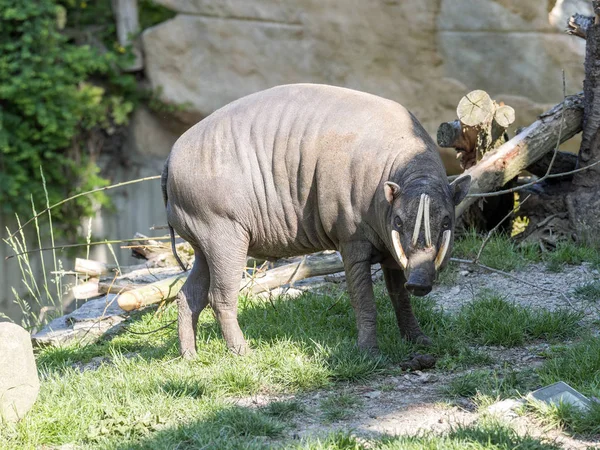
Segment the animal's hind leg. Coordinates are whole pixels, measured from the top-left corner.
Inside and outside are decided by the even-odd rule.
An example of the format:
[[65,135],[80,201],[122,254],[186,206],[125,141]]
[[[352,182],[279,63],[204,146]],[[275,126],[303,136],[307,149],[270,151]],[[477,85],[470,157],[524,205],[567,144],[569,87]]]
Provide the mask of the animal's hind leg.
[[177,296],[178,310],[178,329],[180,348],[180,354],[185,358],[189,359],[195,357],[197,353],[196,346],[196,338],[198,318],[201,312],[208,303],[208,291],[210,283],[209,269],[204,255],[201,250],[195,247],[195,262],[190,272],[186,281]]
[[222,239],[212,238],[210,248],[205,248],[207,260],[210,270],[210,279],[209,302],[214,311],[221,328],[227,346],[232,352],[242,355],[248,352],[248,347],[238,323],[237,316],[237,306],[241,277],[246,264],[248,241],[247,237],[233,226],[228,226],[219,229]]

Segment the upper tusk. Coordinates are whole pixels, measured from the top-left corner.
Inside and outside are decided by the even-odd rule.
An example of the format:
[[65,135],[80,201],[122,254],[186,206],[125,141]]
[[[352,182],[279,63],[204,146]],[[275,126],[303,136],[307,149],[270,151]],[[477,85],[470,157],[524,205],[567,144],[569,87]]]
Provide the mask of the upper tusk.
[[399,234],[396,230],[392,230],[392,240],[393,244],[398,260],[404,270],[408,265],[408,260],[406,256],[402,247]]
[[442,243],[435,260],[435,270],[439,269],[445,258],[448,251],[451,235],[451,230],[447,230],[443,232]]
[[423,193],[421,196],[417,214],[417,216],[413,233],[412,241],[412,245],[416,247],[418,239],[420,232],[421,224],[426,194]]
[[425,196],[424,213],[425,240],[427,248],[432,246],[431,234],[430,221],[430,197],[427,195]]

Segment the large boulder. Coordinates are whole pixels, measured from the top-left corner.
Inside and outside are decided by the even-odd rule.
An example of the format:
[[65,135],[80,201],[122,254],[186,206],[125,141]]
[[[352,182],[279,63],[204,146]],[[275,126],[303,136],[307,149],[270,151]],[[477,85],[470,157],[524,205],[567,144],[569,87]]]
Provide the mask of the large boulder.
[[0,421],[16,421],[20,419],[30,410],[38,395],[40,385],[29,332],[19,326],[8,322],[0,322]]
[[179,117],[191,124],[232,100],[278,84],[305,82],[334,84],[371,92],[398,101],[412,110],[433,136],[440,122],[453,119],[458,100],[471,89],[485,89],[494,99],[506,95],[522,97],[524,103],[537,104],[556,103],[562,99],[561,70],[565,69],[568,93],[582,90],[584,42],[561,33],[549,17],[555,0],[386,0],[374,2],[337,0],[299,0],[295,2],[232,0],[157,0],[178,13],[173,19],[146,30],[143,36],[147,75],[153,87],[162,89],[163,100],[189,104],[188,114]]

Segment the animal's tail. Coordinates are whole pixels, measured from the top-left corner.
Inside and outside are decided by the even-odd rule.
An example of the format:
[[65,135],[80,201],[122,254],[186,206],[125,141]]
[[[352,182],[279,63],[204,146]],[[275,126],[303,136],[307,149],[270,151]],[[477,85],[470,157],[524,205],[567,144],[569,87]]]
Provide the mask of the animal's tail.
[[[168,170],[169,158],[167,158],[164,167],[161,177],[161,186],[164,203],[167,208],[168,201],[167,188]],[[170,240],[171,244],[172,252],[177,262],[183,271],[187,271],[187,267],[183,263],[179,257],[177,253],[175,242],[175,234],[174,230],[170,224],[168,224],[170,235]]]

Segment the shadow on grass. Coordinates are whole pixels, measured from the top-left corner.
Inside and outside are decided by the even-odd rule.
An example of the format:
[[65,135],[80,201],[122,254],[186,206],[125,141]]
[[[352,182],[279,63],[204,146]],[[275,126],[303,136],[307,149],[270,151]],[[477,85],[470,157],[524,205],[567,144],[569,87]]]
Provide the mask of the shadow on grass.
[[293,421],[282,421],[266,414],[265,410],[234,407],[230,407],[208,415],[204,420],[163,429],[134,443],[124,443],[114,447],[119,450],[166,449],[256,449],[281,448],[303,450],[342,450],[393,449],[415,450],[445,448],[451,449],[468,448],[483,450],[511,450],[515,448],[524,448],[534,450],[556,450],[561,448],[558,444],[544,439],[520,434],[505,424],[493,419],[482,419],[478,422],[464,426],[459,425],[444,433],[423,432],[415,435],[395,436],[374,433],[370,429],[369,438],[358,438],[347,431],[338,430],[325,434],[321,431],[315,430],[302,441],[289,438],[294,429]]
[[[330,374],[333,380],[354,380],[362,378],[382,368],[385,363],[403,361],[417,348],[401,338],[390,303],[384,288],[378,288],[378,333],[381,356],[373,356],[359,351],[356,347],[357,334],[354,314],[346,293],[335,287],[319,293],[307,293],[295,299],[276,298],[271,301],[240,297],[238,317],[243,332],[255,352],[261,352],[267,348],[277,346],[302,353],[311,358],[317,358],[334,371]],[[176,305],[171,304],[158,315],[155,310],[146,311],[127,323],[127,328],[120,331],[110,339],[87,345],[76,345],[60,348],[46,348],[39,351],[38,364],[42,371],[51,372],[67,370],[74,364],[84,365],[96,358],[119,354],[125,355],[134,354],[145,360],[165,360],[178,358],[177,324],[151,333],[176,319],[177,311]],[[223,359],[236,358],[227,351],[218,325],[211,309],[207,307],[200,317],[197,336],[198,362],[204,365]],[[424,309],[432,309],[433,304],[428,304]],[[279,363],[276,358],[272,362],[275,367]]]

